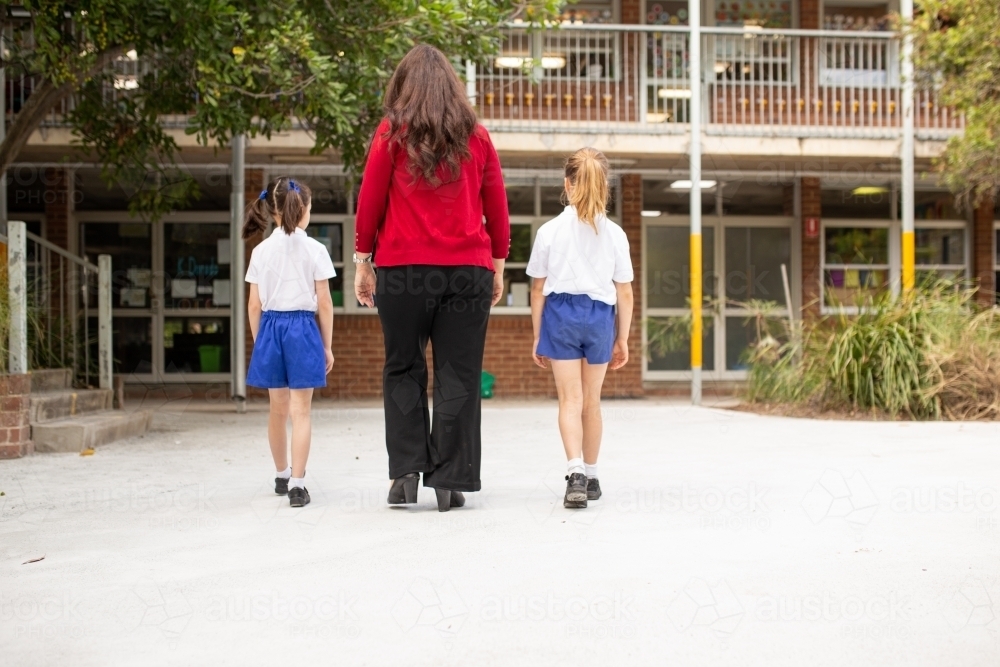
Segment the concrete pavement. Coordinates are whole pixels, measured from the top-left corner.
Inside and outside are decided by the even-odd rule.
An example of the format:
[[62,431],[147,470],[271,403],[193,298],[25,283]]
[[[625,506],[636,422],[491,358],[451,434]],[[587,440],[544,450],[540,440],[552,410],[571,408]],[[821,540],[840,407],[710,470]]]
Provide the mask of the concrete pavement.
[[380,409],[323,403],[314,414],[314,446],[306,483],[314,503],[298,511],[273,494],[264,413],[209,412],[178,404],[160,406],[151,434],[100,448],[93,457],[51,453],[0,463],[0,662],[4,665],[529,665],[996,666],[1000,660],[1000,424],[834,422],[787,419],[653,401],[606,402],[605,448],[599,464],[605,497],[581,512],[561,508],[564,468],[553,403],[485,405],[483,493],[469,495],[468,507],[441,514],[424,488],[418,505],[394,510],[384,505],[387,479]]

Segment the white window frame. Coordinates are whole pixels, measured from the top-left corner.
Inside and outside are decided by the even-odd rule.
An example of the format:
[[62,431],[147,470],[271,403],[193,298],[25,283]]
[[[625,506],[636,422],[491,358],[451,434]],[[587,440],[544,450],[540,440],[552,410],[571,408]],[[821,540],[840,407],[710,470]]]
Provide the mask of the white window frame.
[[[826,270],[885,270],[889,278],[885,289],[894,289],[894,285],[898,283],[899,269],[898,253],[894,252],[894,232],[898,227],[898,222],[885,219],[821,219],[820,240],[820,265],[819,276],[820,312],[824,315],[830,314],[859,315],[860,309],[856,306],[827,306],[825,276]],[[872,264],[868,265],[831,263],[826,263],[826,246],[825,233],[828,228],[883,228],[887,230],[887,262],[883,264]]]
[[[354,311],[366,311],[370,309],[357,305],[354,295],[354,262],[346,262],[349,247],[353,257],[354,237],[354,216],[346,214],[331,214],[315,213],[310,215],[310,224],[341,224],[342,237],[341,242],[342,259],[333,263],[338,276],[342,276],[343,283],[343,306],[334,306],[334,314],[344,314]],[[245,260],[249,262],[249,255]]]
[[925,265],[915,264],[915,272],[928,271],[950,272],[955,271],[960,272],[964,278],[968,279],[971,274],[971,262],[972,248],[971,243],[972,231],[967,220],[943,220],[916,220],[914,224],[916,230],[927,229],[960,229],[964,231],[963,248],[964,262],[960,264],[931,264]]
[[[168,213],[152,223],[137,219],[125,211],[77,211],[75,215],[74,225],[135,223],[151,225],[151,262],[154,279],[150,292],[150,304],[148,308],[112,308],[112,318],[139,317],[150,319],[152,328],[151,352],[153,372],[146,374],[133,373],[128,376],[130,380],[168,384],[193,384],[222,383],[231,381],[231,373],[165,373],[164,332],[164,320],[171,317],[198,317],[197,311],[173,308],[168,309],[163,306],[163,285],[156,282],[164,276],[164,225],[168,223],[200,223],[209,224],[230,223],[230,213],[226,211],[184,211]],[[232,328],[232,310],[228,307],[221,307],[205,313],[205,317],[228,317]],[[231,267],[231,280],[236,278]],[[84,247],[79,249],[82,256]]]
[[[715,291],[722,305],[718,311],[704,310],[703,317],[713,319],[714,371],[703,371],[703,378],[712,381],[737,381],[747,379],[747,370],[726,370],[725,327],[726,317],[736,317],[747,314],[744,309],[728,307],[725,303],[725,284],[719,277],[725,275],[725,234],[728,229],[759,228],[789,228],[790,236],[789,280],[792,293],[796,294],[798,277],[796,272],[791,270],[795,251],[794,236],[795,216],[703,216],[702,228],[712,228],[715,234],[713,251]],[[691,370],[649,370],[646,355],[648,345],[647,318],[683,317],[689,313],[689,308],[652,308],[648,307],[647,273],[649,269],[647,231],[649,227],[672,227],[690,229],[689,216],[662,215],[655,218],[643,218],[641,230],[642,243],[641,308],[641,348],[643,381],[691,381]],[[788,304],[778,314],[788,317]]]

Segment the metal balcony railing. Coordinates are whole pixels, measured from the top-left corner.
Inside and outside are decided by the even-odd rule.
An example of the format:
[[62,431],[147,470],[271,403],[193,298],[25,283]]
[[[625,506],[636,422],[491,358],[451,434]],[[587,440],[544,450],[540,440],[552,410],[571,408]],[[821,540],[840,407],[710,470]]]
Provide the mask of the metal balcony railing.
[[[541,131],[577,130],[601,132],[677,133],[687,131],[691,94],[701,94],[706,131],[712,134],[811,137],[899,137],[902,122],[899,38],[894,33],[723,28],[703,27],[701,85],[692,90],[689,59],[690,32],[686,26],[580,26],[535,31],[513,25],[504,31],[499,55],[477,66],[476,105],[483,120],[492,130]],[[917,134],[922,138],[943,138],[963,129],[962,117],[935,103],[933,91],[917,90],[915,111]]]
[[[690,31],[686,26],[565,25],[535,30],[515,25],[503,29],[498,54],[475,66],[475,106],[488,128],[499,131],[596,132],[660,134],[687,132],[691,94],[701,95],[705,131],[711,134],[804,137],[898,137],[902,128],[900,42],[895,33],[702,27],[702,82],[692,90],[689,59]],[[918,138],[943,139],[963,129],[963,117],[936,103],[933,90],[916,90],[915,121]],[[114,78],[103,93],[114,99],[135,87],[148,66],[131,54],[114,62]],[[7,71],[5,110],[9,119],[18,112],[35,87],[32,77]],[[74,105],[72,98],[53,108],[43,127],[63,126]],[[163,119],[170,126],[185,125],[183,115]]]

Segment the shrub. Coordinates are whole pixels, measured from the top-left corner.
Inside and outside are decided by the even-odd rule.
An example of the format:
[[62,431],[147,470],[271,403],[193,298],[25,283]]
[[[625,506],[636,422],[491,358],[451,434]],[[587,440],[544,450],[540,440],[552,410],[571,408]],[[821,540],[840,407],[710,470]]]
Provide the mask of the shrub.
[[979,311],[973,301],[975,290],[943,280],[921,288],[902,298],[885,294],[860,304],[860,314],[823,317],[792,328],[783,320],[789,341],[780,344],[765,336],[749,352],[748,399],[754,402],[805,404],[824,410],[860,409],[919,419],[992,419],[1000,417],[1000,317],[991,309]]

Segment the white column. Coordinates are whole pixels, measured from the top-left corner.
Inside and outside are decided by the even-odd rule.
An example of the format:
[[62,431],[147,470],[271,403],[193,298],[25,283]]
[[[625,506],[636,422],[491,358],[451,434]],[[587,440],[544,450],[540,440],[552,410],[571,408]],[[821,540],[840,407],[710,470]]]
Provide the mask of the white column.
[[8,281],[10,321],[9,330],[9,349],[8,370],[9,374],[22,374],[27,372],[27,298],[26,273],[26,224],[22,221],[9,221],[7,225]]
[[231,247],[230,277],[231,285],[231,355],[232,392],[238,413],[244,413],[246,409],[246,303],[244,278],[245,248],[241,235],[245,202],[245,182],[244,178],[245,156],[245,136],[236,134],[232,140],[232,160],[231,227],[230,231]]
[[466,78],[466,93],[469,100],[473,107],[476,107],[477,87],[477,70],[475,62],[471,60],[466,60],[465,64]]
[[691,288],[690,293],[692,314],[691,349],[692,383],[691,388],[692,405],[700,405],[702,397],[702,330],[702,274],[701,165],[701,116],[702,112],[700,6],[702,0],[688,0],[690,32],[689,54],[690,114],[690,144],[689,148],[691,188],[690,195],[690,246]]
[[[914,182],[914,137],[915,131],[914,96],[913,43],[910,34],[905,34],[903,40],[902,67],[903,86],[902,95],[903,130],[901,153],[902,210],[900,218],[902,222],[901,239],[901,282],[904,293],[912,289],[915,282],[915,266],[914,211],[915,205]],[[913,16],[913,0],[901,0],[900,11],[903,21],[909,24]]]
[[113,360],[112,345],[112,289],[111,285],[112,259],[110,255],[103,254],[98,256],[98,365],[99,387],[103,389],[112,389]]

